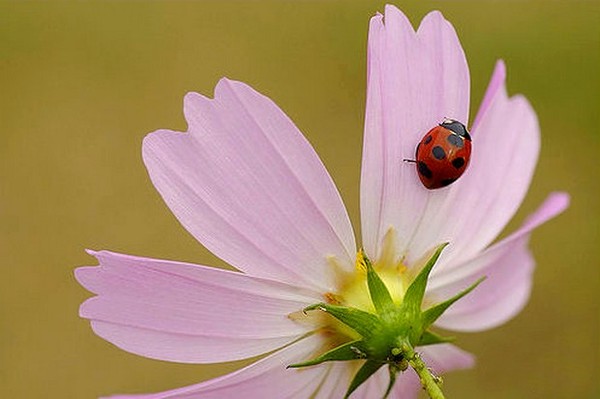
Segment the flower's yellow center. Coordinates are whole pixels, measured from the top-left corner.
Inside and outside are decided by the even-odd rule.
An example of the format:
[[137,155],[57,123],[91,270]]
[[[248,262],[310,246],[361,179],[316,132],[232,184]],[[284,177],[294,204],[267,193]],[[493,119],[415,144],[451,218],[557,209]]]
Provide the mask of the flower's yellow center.
[[[364,260],[365,255],[362,250],[357,253],[355,273],[352,274],[342,286],[339,295],[339,302],[344,305],[361,309],[370,312],[375,312],[369,293],[367,284],[366,267]],[[390,292],[395,303],[401,304],[407,285],[406,276],[406,268],[402,262],[383,262],[380,260],[373,264],[376,271]]]
[[[375,314],[375,309],[369,293],[367,278],[367,268],[365,262],[366,254],[360,249],[356,256],[354,271],[345,273],[336,258],[329,259],[332,268],[337,269],[338,280],[336,292],[324,293],[323,302],[358,309]],[[421,260],[409,268],[404,264],[402,256],[397,253],[396,246],[396,235],[394,229],[390,229],[383,238],[381,250],[376,260],[369,258],[376,272],[387,288],[396,305],[400,305],[403,300],[405,293],[421,266]],[[350,341],[362,338],[355,331],[326,312],[306,312],[298,311],[289,315],[290,318],[299,323],[310,325],[325,338],[323,351],[328,350]]]
[[[361,249],[357,254],[353,273],[343,275],[340,279],[337,292],[325,294],[325,301],[331,304],[357,308],[368,312],[376,313],[369,293],[365,261],[365,254]],[[395,303],[400,304],[407,288],[410,283],[410,277],[407,272],[407,268],[395,252],[395,231],[391,228],[384,237],[381,253],[377,260],[373,262],[373,266],[388,289]],[[337,343],[350,340],[359,339],[357,333],[328,314],[322,314],[318,322],[327,335],[329,339]]]

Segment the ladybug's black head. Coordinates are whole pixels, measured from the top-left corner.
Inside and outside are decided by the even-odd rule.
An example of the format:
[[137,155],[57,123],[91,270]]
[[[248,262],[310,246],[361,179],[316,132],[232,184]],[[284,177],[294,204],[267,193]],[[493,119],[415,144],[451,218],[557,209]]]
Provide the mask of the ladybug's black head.
[[471,141],[471,138],[466,128],[461,122],[451,119],[446,119],[439,125],[445,128],[470,141]]

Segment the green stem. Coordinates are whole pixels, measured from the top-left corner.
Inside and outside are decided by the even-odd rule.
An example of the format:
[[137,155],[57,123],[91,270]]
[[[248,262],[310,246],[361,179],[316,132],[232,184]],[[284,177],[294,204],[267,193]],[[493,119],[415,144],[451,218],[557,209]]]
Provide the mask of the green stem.
[[410,346],[406,346],[403,348],[407,359],[410,365],[415,371],[419,377],[422,385],[431,399],[445,399],[445,397],[438,382],[438,378],[434,376],[418,354]]

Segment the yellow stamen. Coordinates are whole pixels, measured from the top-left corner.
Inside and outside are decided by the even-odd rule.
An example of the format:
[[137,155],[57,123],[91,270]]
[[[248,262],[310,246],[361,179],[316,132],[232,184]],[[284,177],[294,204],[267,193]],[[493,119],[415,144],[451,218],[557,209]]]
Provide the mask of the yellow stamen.
[[366,273],[367,269],[366,260],[366,256],[363,249],[362,248],[357,252],[356,256],[356,260],[355,264],[356,266],[356,271],[359,272]]

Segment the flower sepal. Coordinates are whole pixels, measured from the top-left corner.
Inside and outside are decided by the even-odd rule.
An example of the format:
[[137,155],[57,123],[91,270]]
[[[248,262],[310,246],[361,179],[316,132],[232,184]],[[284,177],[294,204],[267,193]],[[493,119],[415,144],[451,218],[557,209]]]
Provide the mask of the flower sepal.
[[316,365],[329,361],[339,361],[363,359],[367,357],[366,346],[364,340],[359,340],[346,343],[328,351],[314,359],[305,362],[289,365],[288,368],[298,368]]
[[[390,383],[384,397],[388,395],[392,388],[398,373],[404,371],[410,366],[417,372],[424,386],[433,398],[433,391],[439,391],[439,379],[434,377],[415,351],[416,347],[451,342],[455,338],[441,336],[429,329],[434,322],[453,304],[476,288],[486,277],[481,278],[469,287],[450,298],[425,310],[422,309],[428,278],[441,253],[448,243],[444,243],[436,248],[433,254],[407,288],[401,303],[395,303],[388,289],[368,258],[361,249],[357,255],[357,265],[366,271],[368,290],[375,312],[370,312],[350,306],[324,303],[318,303],[305,308],[305,312],[317,310],[327,313],[343,324],[351,328],[360,338],[342,344],[309,361],[293,364],[287,367],[297,368],[312,366],[330,361],[364,360],[365,362],[355,375],[346,393],[346,398],[372,375],[382,367],[388,365],[390,376]],[[437,387],[426,387],[433,382]],[[430,376],[420,375],[424,373]]]

